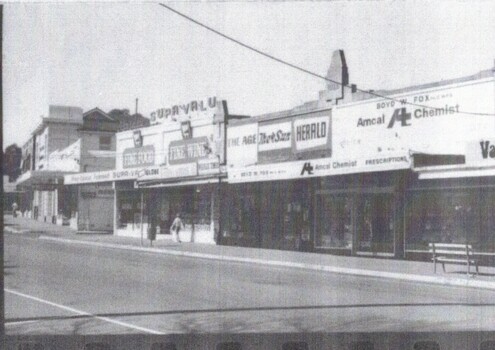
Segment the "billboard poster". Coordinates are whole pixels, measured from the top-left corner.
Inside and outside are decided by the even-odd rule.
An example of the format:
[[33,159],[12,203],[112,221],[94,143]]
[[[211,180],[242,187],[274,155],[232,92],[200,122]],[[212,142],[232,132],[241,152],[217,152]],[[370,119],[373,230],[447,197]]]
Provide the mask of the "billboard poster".
[[123,168],[129,168],[145,166],[154,165],[155,163],[155,150],[153,145],[148,145],[143,147],[129,148],[125,149],[123,155]]
[[258,152],[262,152],[276,150],[291,148],[291,122],[290,121],[281,123],[273,124],[260,124],[258,128]]
[[256,164],[258,161],[258,146],[257,141],[258,125],[255,121],[254,123],[245,124],[228,127],[227,138],[227,161],[229,167],[246,166]]
[[209,155],[209,151],[210,147],[208,138],[206,136],[174,141],[170,142],[168,149],[168,156],[169,164],[173,165],[176,164],[180,164],[196,162],[197,160],[207,158]]
[[293,120],[294,148],[295,152],[307,151],[309,150],[331,148],[331,141],[330,116],[317,116],[319,117],[302,118]]
[[290,160],[292,157],[292,123],[290,119],[288,121],[266,124],[258,123],[258,135],[257,139],[258,145],[258,159],[260,163],[274,162],[278,162]]

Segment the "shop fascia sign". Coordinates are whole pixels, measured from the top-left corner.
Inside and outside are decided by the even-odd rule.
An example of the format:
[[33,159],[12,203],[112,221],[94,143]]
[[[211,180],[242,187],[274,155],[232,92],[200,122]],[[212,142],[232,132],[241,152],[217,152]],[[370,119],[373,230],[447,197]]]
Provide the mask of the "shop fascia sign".
[[124,150],[123,155],[122,164],[123,168],[132,168],[153,165],[155,164],[155,150],[153,145],[147,145],[142,147],[132,148],[128,148]]
[[294,119],[290,121],[275,123],[277,124],[259,124],[258,133],[258,151],[261,152],[287,148],[292,148],[292,142],[294,142],[294,151],[304,151],[321,147],[325,147],[329,143],[330,129],[330,116],[314,116],[316,117]]
[[259,165],[241,168],[230,168],[228,172],[229,183],[253,182],[262,181],[299,179],[311,177],[316,177],[381,171],[407,169],[411,167],[410,155],[403,153],[396,154],[385,154],[373,157],[365,158],[334,159],[330,158],[325,158],[273,164]]
[[64,176],[64,184],[68,185],[75,184],[95,183],[102,182],[109,182],[121,180],[131,180],[137,178],[138,174],[143,169],[130,169],[128,170],[115,170],[74,174]]
[[191,138],[187,139],[171,141],[168,148],[169,152],[168,156],[169,162],[171,165],[195,162],[200,159],[208,157],[210,150],[209,142],[206,136]]
[[288,122],[284,122],[273,124],[259,124],[258,129],[258,151],[261,152],[287,148],[291,148],[292,134],[291,121],[286,121]]
[[466,165],[481,166],[495,166],[495,138],[485,138],[470,142],[467,144],[466,161]]
[[330,128],[330,116],[318,116],[316,117],[297,119],[293,121],[295,152],[304,151],[320,148],[331,147]]
[[216,157],[212,157],[205,159],[198,160],[197,164],[198,170],[198,175],[212,175],[219,174],[225,172],[225,168],[220,166],[220,163],[218,157],[214,156]]
[[209,97],[199,100],[195,100],[188,103],[175,105],[168,107],[158,109],[152,112],[150,116],[150,124],[153,125],[171,122],[179,122],[187,120],[193,120],[209,118],[214,122],[218,118],[224,119],[224,113],[223,102],[215,97]]
[[133,137],[134,147],[128,148],[125,149],[122,156],[122,168],[133,168],[147,166],[151,166],[155,164],[155,150],[153,145],[149,145],[143,146],[143,136],[141,130],[133,130]]
[[198,175],[197,164],[195,163],[188,163],[188,164],[161,166],[147,167],[123,170],[101,171],[102,172],[85,173],[68,175],[64,176],[64,184],[68,185],[75,184],[79,184],[105,182],[132,180],[142,180],[161,179],[187,177]]
[[462,111],[489,113],[493,112],[493,78],[467,83],[454,86],[447,86],[434,89],[425,90],[406,95],[398,95],[392,96],[388,99],[376,100],[372,102],[359,103],[351,106],[343,106],[336,109],[340,114],[353,114],[347,118],[354,117],[353,123],[357,129],[382,128],[393,130],[401,130],[412,126],[416,123],[422,121],[432,122],[457,115]]
[[157,167],[152,168],[144,169],[140,173],[137,179],[139,181],[155,180],[177,178],[182,178],[196,176],[198,175],[197,163],[186,163],[188,164],[173,165]]
[[[230,152],[243,152],[257,145],[257,151],[263,155],[275,151],[285,150],[289,153],[291,152],[296,153],[318,149],[331,147],[331,142],[330,117],[327,115],[318,116],[287,120],[282,122],[265,124],[261,123],[248,124],[234,127],[236,132],[234,137],[229,137],[227,141],[227,147]],[[257,124],[257,133],[255,131]],[[244,128],[245,132],[241,129]],[[269,155],[265,157],[269,158]]]

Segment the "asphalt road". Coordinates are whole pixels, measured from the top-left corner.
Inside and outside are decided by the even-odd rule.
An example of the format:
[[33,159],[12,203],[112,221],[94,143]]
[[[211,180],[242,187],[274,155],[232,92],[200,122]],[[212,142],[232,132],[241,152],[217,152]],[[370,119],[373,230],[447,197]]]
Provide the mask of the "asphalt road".
[[55,334],[150,333],[155,334],[221,332],[339,332],[495,330],[495,292],[491,291],[440,286],[384,279],[338,275],[320,272],[153,254],[40,240],[34,237],[5,234],[6,334]]

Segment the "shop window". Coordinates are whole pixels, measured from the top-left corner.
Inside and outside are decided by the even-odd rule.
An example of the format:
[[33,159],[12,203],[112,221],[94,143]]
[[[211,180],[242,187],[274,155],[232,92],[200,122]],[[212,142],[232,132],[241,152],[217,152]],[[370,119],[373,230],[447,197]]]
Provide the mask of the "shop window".
[[259,222],[258,209],[255,203],[255,187],[251,184],[240,184],[236,185],[232,185],[229,191],[230,193],[227,200],[222,205],[222,217],[225,219],[222,234],[223,237],[229,237],[235,239],[242,239],[246,238],[251,239],[257,237],[257,223]]
[[237,193],[233,195],[233,198],[230,209],[230,234],[234,237],[238,238],[247,237],[254,237],[256,230],[255,216],[256,210],[254,195],[244,195]]
[[421,191],[409,193],[408,199],[406,229],[406,250],[412,251],[417,250],[428,250],[428,243],[433,242],[456,243],[468,243],[473,245],[475,250],[494,251],[494,236],[493,229],[495,222],[495,192],[484,189],[431,191],[427,192]]
[[176,192],[152,191],[147,195],[146,201],[152,204],[146,212],[149,216],[149,223],[154,227],[159,227],[156,233],[166,234],[170,234],[170,227],[177,214],[181,213],[181,218],[187,230],[192,229],[193,225],[195,231],[209,230],[211,222],[211,200],[212,192],[206,188],[186,187],[188,188],[182,188]]
[[[124,228],[129,225],[140,224],[141,220],[141,205],[140,194],[137,192],[119,192],[118,199],[118,228]],[[143,219],[144,223],[146,221]]]
[[211,192],[202,190],[204,191],[196,192],[196,202],[195,200],[196,206],[194,212],[194,225],[209,226],[211,221]]
[[352,245],[352,198],[348,195],[341,196],[324,194],[317,195],[316,221],[315,240],[315,246],[318,248],[328,248],[351,249]]
[[371,194],[358,197],[356,210],[357,214],[356,219],[357,250],[363,252],[374,252],[393,253],[394,249],[394,227],[393,204],[393,196],[390,194]]

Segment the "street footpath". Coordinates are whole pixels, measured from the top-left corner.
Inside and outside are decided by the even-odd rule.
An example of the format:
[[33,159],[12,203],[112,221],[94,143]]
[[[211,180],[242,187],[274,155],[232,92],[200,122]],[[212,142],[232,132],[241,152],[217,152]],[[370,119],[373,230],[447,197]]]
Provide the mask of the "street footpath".
[[487,266],[480,266],[480,275],[472,274],[468,276],[465,265],[446,265],[447,273],[443,272],[441,267],[437,265],[437,273],[433,273],[433,263],[390,259],[348,256],[340,256],[325,254],[227,246],[184,242],[179,244],[168,238],[155,240],[152,246],[147,238],[120,237],[109,234],[95,233],[78,233],[67,226],[59,226],[21,217],[14,218],[10,215],[4,215],[4,233],[8,234],[23,235],[39,239],[61,242],[68,244],[81,244],[116,249],[123,249],[156,254],[166,254],[196,258],[220,260],[233,262],[259,264],[277,267],[306,269],[332,273],[379,278],[389,278],[413,282],[437,284],[459,287],[479,288],[495,290],[495,267]]

